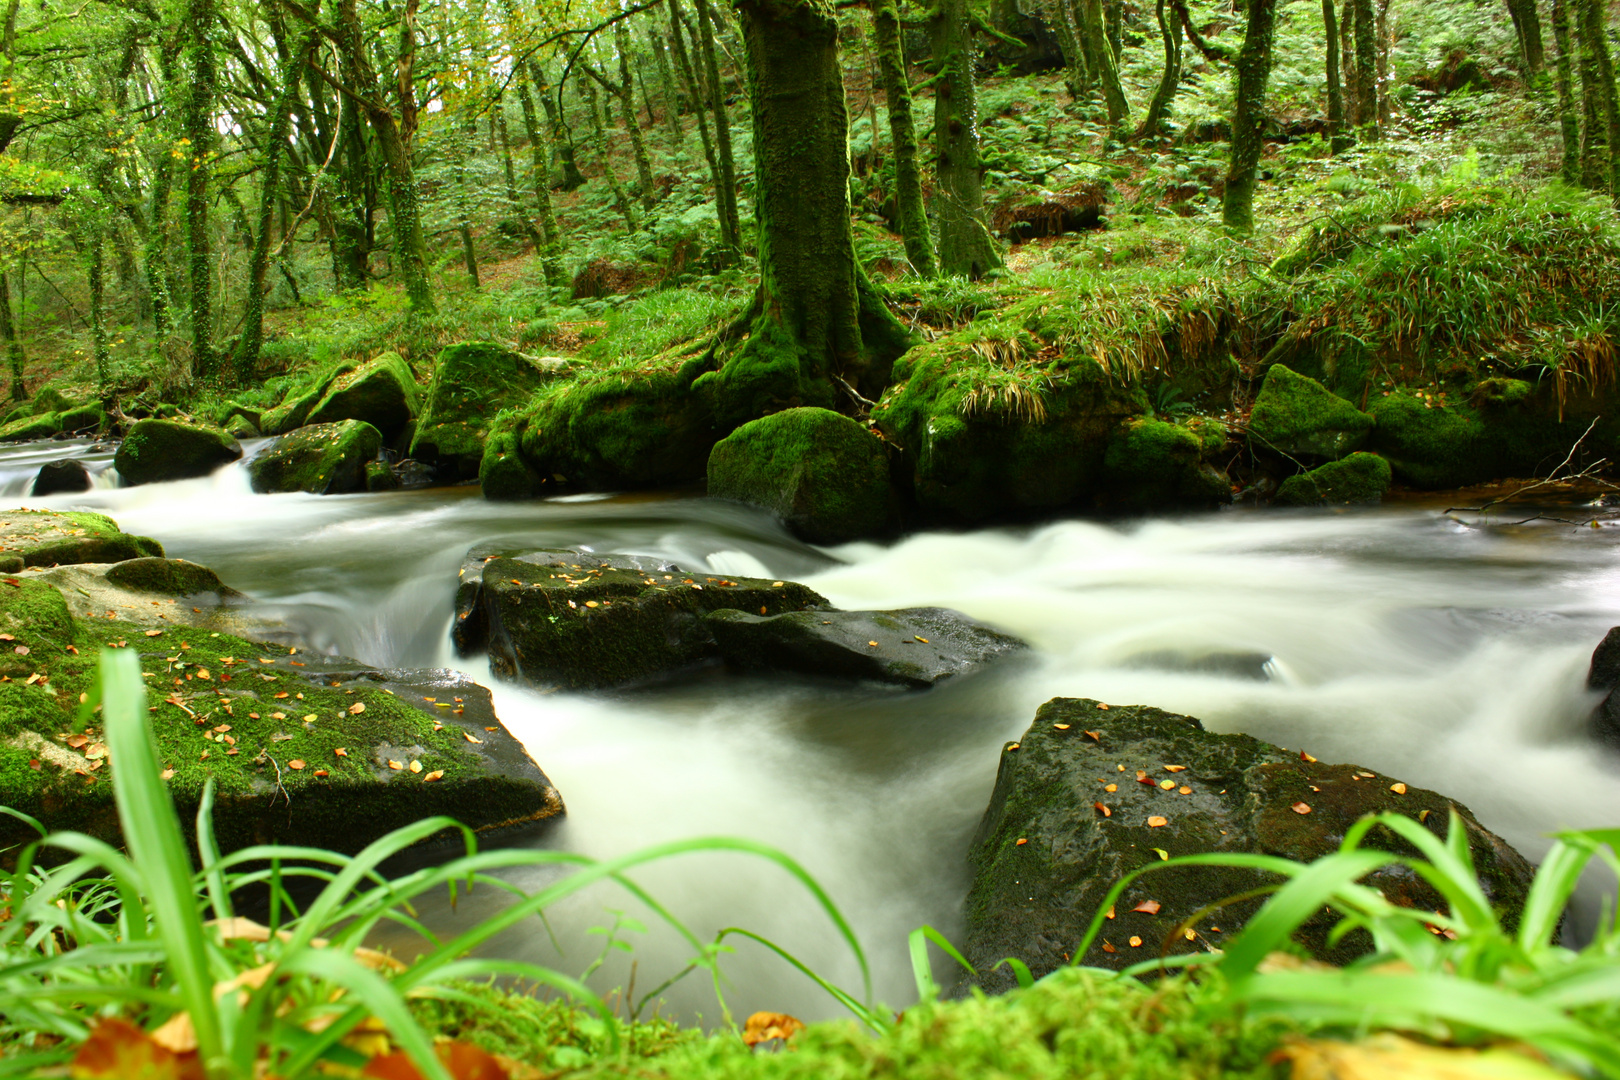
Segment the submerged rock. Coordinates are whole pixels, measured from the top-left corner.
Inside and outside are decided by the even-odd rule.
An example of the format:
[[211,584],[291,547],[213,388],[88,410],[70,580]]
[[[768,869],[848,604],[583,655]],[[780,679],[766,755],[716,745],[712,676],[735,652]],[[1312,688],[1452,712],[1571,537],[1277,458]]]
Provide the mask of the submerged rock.
[[377,429],[366,423],[350,420],[339,423],[310,425],[279,438],[251,461],[248,466],[253,490],[262,493],[302,491],[319,495],[352,493],[366,490],[366,466],[381,453],[383,439]]
[[489,425],[500,411],[522,405],[552,374],[496,342],[467,342],[447,347],[439,353],[409,450],[409,457],[436,465],[451,479],[469,479],[478,475]]
[[654,559],[553,550],[495,552],[474,550],[462,570],[452,634],[463,653],[487,645],[493,671],[500,677],[574,689],[609,687],[663,675],[717,656],[715,639],[701,616],[721,608],[743,607],[766,614],[826,606],[826,600],[801,584],[686,572]]
[[385,441],[392,441],[417,412],[418,389],[409,365],[395,352],[387,352],[332,380],[322,397],[309,411],[305,423],[311,425],[355,420],[369,424],[380,431]]
[[1587,688],[1607,693],[1604,699],[1591,716],[1591,729],[1600,742],[1620,751],[1620,702],[1615,691],[1620,688],[1620,627],[1611,628],[1592,654],[1587,681]]
[[1027,648],[1024,642],[945,608],[916,608],[890,611],[809,610],[768,616],[728,608],[709,613],[703,620],[717,642],[719,653],[731,666],[750,671],[784,671],[844,679],[885,682],[923,689]]
[[242,449],[236,439],[221,429],[195,424],[163,419],[145,419],[134,424],[119,446],[114,458],[114,465],[125,484],[131,486],[207,476],[220,467],[242,458]]
[[780,411],[743,425],[713,447],[707,462],[708,493],[713,497],[731,499],[760,507],[779,515],[792,532],[811,543],[836,544],[879,534],[894,526],[896,511],[886,445],[853,420],[826,409],[803,407]]
[[45,496],[53,494],[82,492],[90,489],[92,481],[87,467],[79,459],[62,459],[44,464],[36,476],[31,488],[32,496]]
[[1274,500],[1278,505],[1305,506],[1369,504],[1377,504],[1391,485],[1392,475],[1390,464],[1377,454],[1358,452],[1341,459],[1286,479],[1279,488]]
[[1373,427],[1373,419],[1314,379],[1297,373],[1282,364],[1274,364],[1267,373],[1250,415],[1249,433],[1257,448],[1296,457],[1336,460],[1358,449],[1366,443]]
[[[1521,856],[1453,800],[1356,766],[1317,762],[1247,736],[1209,733],[1196,719],[1142,706],[1105,706],[1088,699],[1055,698],[1041,707],[1026,735],[1003,750],[995,789],[970,849],[974,879],[966,904],[965,955],[980,973],[972,982],[994,993],[1012,988],[1013,976],[996,962],[1016,956],[1037,978],[1067,963],[1109,888],[1129,872],[1169,855],[1254,852],[1308,861],[1335,851],[1349,826],[1370,811],[1396,811],[1409,815],[1443,839],[1453,807],[1459,812],[1485,895],[1510,928],[1516,924],[1534,872]],[[1160,955],[1220,948],[1260,906],[1259,898],[1220,908],[1197,923],[1192,941],[1177,931],[1185,919],[1209,905],[1276,880],[1258,872],[1209,867],[1180,867],[1146,874],[1123,894],[1082,963],[1118,969]],[[1444,899],[1411,871],[1398,867],[1379,870],[1363,880],[1398,905],[1440,911]],[[1296,942],[1318,958],[1341,964],[1367,951],[1371,940],[1361,931],[1329,944],[1330,921],[1319,913],[1296,934]],[[1374,830],[1368,846],[1408,856],[1416,851],[1387,830]]]
[[109,562],[163,555],[162,545],[152,539],[123,533],[111,518],[92,512],[64,512],[18,509],[0,511],[0,572],[14,572],[23,568],[85,562]]

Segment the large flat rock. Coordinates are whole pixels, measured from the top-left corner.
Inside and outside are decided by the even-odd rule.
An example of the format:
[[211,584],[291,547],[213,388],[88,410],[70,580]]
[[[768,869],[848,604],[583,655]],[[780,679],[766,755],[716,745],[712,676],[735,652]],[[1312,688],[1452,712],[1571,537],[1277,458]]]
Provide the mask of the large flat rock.
[[[997,783],[969,853],[974,879],[967,901],[964,953],[980,972],[972,983],[995,993],[1015,985],[1008,969],[990,970],[1006,956],[1023,960],[1037,978],[1067,963],[1109,888],[1125,874],[1168,857],[1215,852],[1258,852],[1306,861],[1334,852],[1354,821],[1377,810],[1403,812],[1444,838],[1451,808],[1460,813],[1483,889],[1509,926],[1515,925],[1532,877],[1532,867],[1504,841],[1484,828],[1467,809],[1442,795],[1354,765],[1320,763],[1247,736],[1209,733],[1196,719],[1142,706],[1108,706],[1088,699],[1054,699],[1042,706],[1026,735],[1003,750]],[[1219,948],[1261,905],[1258,898],[1219,908],[1198,922],[1191,940],[1178,931],[1183,921],[1208,906],[1276,880],[1256,872],[1206,867],[1180,867],[1144,875],[1123,894],[1082,963],[1118,969],[1156,956]],[[1371,940],[1361,931],[1330,944],[1331,921],[1319,914],[1298,931],[1296,942],[1317,958],[1341,964],[1367,951]],[[1441,896],[1410,871],[1386,867],[1363,880],[1396,904],[1443,911]],[[1386,829],[1372,832],[1368,845],[1406,856],[1417,852]]]
[[163,555],[162,545],[154,540],[124,533],[112,519],[100,513],[11,509],[0,511],[0,572],[15,572],[24,568],[91,562],[110,562]]

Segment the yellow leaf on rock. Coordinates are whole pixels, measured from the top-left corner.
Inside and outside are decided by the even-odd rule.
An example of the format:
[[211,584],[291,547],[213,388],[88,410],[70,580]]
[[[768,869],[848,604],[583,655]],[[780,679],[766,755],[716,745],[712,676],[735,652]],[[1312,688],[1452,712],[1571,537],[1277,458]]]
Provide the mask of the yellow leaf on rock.
[[444,774],[444,770],[433,770],[424,776],[424,782],[436,781],[442,778]]
[[1156,815],[1148,817],[1147,822],[1148,826],[1154,828],[1167,826],[1168,822],[1166,817]]

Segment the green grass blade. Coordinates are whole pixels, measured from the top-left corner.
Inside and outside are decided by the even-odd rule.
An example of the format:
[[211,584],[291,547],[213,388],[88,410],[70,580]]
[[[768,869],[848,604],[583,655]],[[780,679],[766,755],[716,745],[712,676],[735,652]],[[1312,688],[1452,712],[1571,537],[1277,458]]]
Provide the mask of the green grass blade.
[[1583,841],[1568,841],[1560,839],[1554,843],[1537,870],[1523,908],[1518,936],[1519,946],[1528,954],[1548,947],[1578,882],[1593,854],[1592,847]]
[[919,1002],[929,1002],[937,1000],[941,988],[933,975],[932,966],[928,951],[928,942],[932,942],[964,968],[970,974],[976,974],[976,970],[954,946],[933,927],[925,924],[913,930],[908,937],[909,951]]
[[1036,981],[1027,964],[1015,957],[1007,957],[997,962],[991,969],[993,971],[1005,965],[1013,972],[1016,982],[1020,989],[1028,989],[1033,986]]
[[1295,930],[1321,908],[1343,888],[1383,865],[1396,860],[1385,852],[1341,851],[1296,868],[1296,874],[1248,922],[1241,933],[1229,943],[1220,966],[1229,979],[1236,982],[1251,975],[1264,958],[1286,941]]
[[125,840],[146,885],[145,897],[168,955],[167,968],[191,1017],[197,1034],[199,1055],[206,1069],[212,1071],[225,1056],[223,1032],[214,1005],[210,972],[189,857],[169,790],[163,780],[145,708],[145,693],[137,655],[133,650],[101,650],[105,732],[112,764],[114,795]]
[[[381,1021],[427,1080],[454,1080],[433,1050],[432,1041],[411,1015],[402,995],[394,985],[350,956],[330,949],[304,948],[285,956],[278,968],[282,973],[309,975],[341,986],[356,999],[358,1006]],[[343,1033],[339,1031],[330,1041],[322,1040],[312,1043],[293,1057],[281,1070],[287,1075],[298,1076],[311,1067],[328,1045],[334,1044]],[[334,1025],[326,1034],[331,1034],[339,1025]]]
[[814,982],[862,1022],[880,1032],[889,1026],[887,1019],[879,1012],[828,981],[794,955],[772,941],[760,935],[742,928],[730,927],[721,931],[716,940],[717,945],[727,936],[734,934],[748,938],[766,947]]
[[221,856],[214,832],[212,819],[216,786],[211,776],[205,784],[196,817],[197,847],[203,874],[215,919],[228,919],[234,915],[229,891],[225,886],[224,875],[220,865]]

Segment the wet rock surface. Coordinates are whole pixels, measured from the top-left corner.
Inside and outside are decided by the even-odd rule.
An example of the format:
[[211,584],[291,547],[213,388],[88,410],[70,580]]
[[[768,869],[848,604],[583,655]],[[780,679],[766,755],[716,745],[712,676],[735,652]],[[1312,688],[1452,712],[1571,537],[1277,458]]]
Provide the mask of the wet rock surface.
[[[1248,736],[1208,733],[1196,719],[1142,706],[1108,706],[1092,700],[1057,698],[1042,706],[1024,737],[1004,749],[994,792],[970,849],[973,884],[967,900],[964,953],[980,972],[971,982],[992,993],[1012,988],[1013,975],[992,966],[1007,956],[1023,960],[1037,978],[1068,962],[1106,893],[1124,874],[1167,857],[1204,853],[1256,852],[1307,861],[1335,851],[1353,822],[1372,811],[1397,811],[1420,821],[1438,837],[1445,837],[1452,808],[1459,812],[1485,893],[1509,926],[1515,925],[1533,874],[1528,862],[1460,805],[1441,795],[1354,765],[1317,762]],[[1082,963],[1118,969],[1161,955],[1221,948],[1263,902],[1257,898],[1220,908],[1199,921],[1188,940],[1181,924],[1206,906],[1276,880],[1258,872],[1208,867],[1181,867],[1145,875],[1123,894]],[[1388,867],[1364,879],[1396,904],[1443,911],[1442,897],[1413,873]],[[1371,941],[1361,932],[1329,944],[1330,921],[1319,914],[1295,935],[1299,944],[1318,958],[1341,964],[1366,951]],[[1365,845],[1407,856],[1416,852],[1387,830],[1374,830]]]
[[961,613],[941,608],[917,608],[891,611],[812,610],[765,616],[734,609],[714,611],[703,619],[715,639],[720,655],[733,667],[750,671],[783,671],[842,679],[877,681],[924,689],[956,675],[963,675],[1028,647],[1021,640],[976,622]]
[[236,439],[221,429],[166,419],[144,419],[134,424],[119,446],[114,458],[114,465],[125,484],[129,486],[202,477],[229,463],[241,458],[243,451]]
[[41,467],[31,487],[31,494],[36,497],[62,493],[75,493],[89,490],[92,482],[88,469],[83,462],[76,459],[64,459],[47,463]]
[[155,540],[124,533],[110,517],[92,512],[64,512],[16,509],[0,511],[0,572],[15,572],[24,568],[90,562],[112,562],[163,554],[162,546]]
[[248,468],[254,490],[261,493],[302,491],[318,495],[356,493],[367,489],[367,465],[381,453],[383,439],[377,429],[361,421],[348,420],[341,422],[306,426],[280,437],[250,462]]
[[1587,682],[1588,689],[1606,692],[1606,697],[1593,712],[1590,725],[1593,733],[1599,740],[1613,749],[1620,750],[1620,702],[1615,691],[1620,687],[1620,626],[1610,629],[1592,655]]

